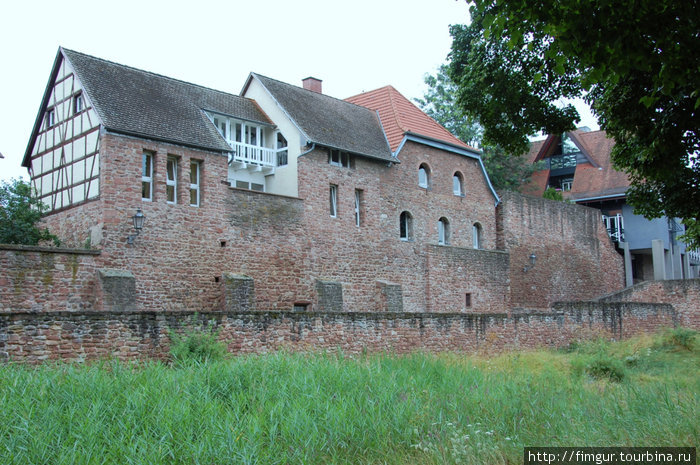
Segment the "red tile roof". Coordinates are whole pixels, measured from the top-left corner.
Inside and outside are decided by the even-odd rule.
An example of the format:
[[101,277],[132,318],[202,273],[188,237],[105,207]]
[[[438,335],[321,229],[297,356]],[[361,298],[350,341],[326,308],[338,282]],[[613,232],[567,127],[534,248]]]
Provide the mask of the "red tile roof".
[[[630,184],[627,174],[616,170],[612,165],[610,156],[615,141],[607,137],[605,131],[589,131],[577,130],[569,133],[592,163],[585,163],[577,165],[571,191],[565,193],[565,197],[574,200],[615,195],[624,195]],[[526,158],[531,162],[545,158],[551,154],[557,138],[550,136],[545,140],[533,142]],[[530,184],[522,191],[541,196],[546,186],[548,170],[544,170],[535,173]]]
[[351,103],[365,107],[379,112],[380,118],[392,152],[397,150],[406,133],[413,133],[469,149],[476,150],[457,138],[407,99],[392,86],[387,86],[344,99]]

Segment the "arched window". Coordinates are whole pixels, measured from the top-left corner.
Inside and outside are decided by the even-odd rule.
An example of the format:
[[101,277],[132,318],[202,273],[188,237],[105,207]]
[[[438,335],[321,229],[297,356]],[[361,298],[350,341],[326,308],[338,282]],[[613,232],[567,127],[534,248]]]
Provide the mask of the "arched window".
[[419,168],[418,177],[419,183],[419,187],[423,188],[428,189],[430,184],[430,171],[429,167],[425,164],[421,164]]
[[481,226],[478,222],[473,224],[473,248],[476,249],[481,249],[483,245],[482,242],[482,228]]
[[453,191],[454,195],[459,196],[464,196],[463,176],[460,172],[456,172],[453,176]]
[[438,245],[449,245],[450,241],[450,228],[449,221],[445,217],[441,217],[438,222]]
[[400,239],[404,241],[409,241],[413,239],[412,218],[411,213],[405,211],[400,214]]

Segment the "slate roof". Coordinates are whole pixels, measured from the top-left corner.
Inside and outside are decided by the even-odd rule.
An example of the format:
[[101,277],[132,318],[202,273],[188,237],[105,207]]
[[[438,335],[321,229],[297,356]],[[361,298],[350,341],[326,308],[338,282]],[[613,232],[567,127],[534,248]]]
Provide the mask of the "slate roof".
[[252,72],[251,77],[258,79],[304,134],[309,142],[328,147],[339,149],[367,157],[387,161],[397,162],[397,159],[393,157],[376,112],[363,107],[319,93],[308,90],[257,74]]
[[106,129],[116,132],[175,143],[193,147],[217,151],[230,151],[230,148],[207,117],[203,114],[202,109],[215,111],[246,120],[266,124],[273,124],[254,101],[241,97],[115,63],[66,49],[60,49],[73,67],[83,87]]
[[[618,195],[624,196],[630,184],[627,174],[613,168],[610,156],[615,141],[607,136],[604,130],[592,131],[576,130],[568,133],[592,163],[577,164],[571,191],[566,193],[566,197],[572,200],[579,201],[585,199]],[[545,140],[533,142],[527,155],[529,161],[533,162],[548,157],[553,151],[559,136],[552,135]],[[523,188],[523,192],[538,195],[542,194],[546,186],[548,175],[548,169],[534,173],[529,185]]]
[[445,142],[475,152],[479,151],[461,141],[412,103],[393,87],[389,85],[384,87],[347,98],[346,101],[378,111],[392,151],[396,151],[407,133],[414,134]]

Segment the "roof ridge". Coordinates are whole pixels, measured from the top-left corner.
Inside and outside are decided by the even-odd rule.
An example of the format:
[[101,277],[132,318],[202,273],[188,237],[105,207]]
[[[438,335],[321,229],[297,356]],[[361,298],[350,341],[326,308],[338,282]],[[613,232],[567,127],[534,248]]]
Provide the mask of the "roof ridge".
[[293,87],[302,91],[309,92],[316,95],[331,99],[348,104],[361,108],[364,110],[371,111],[370,109],[361,105],[358,105],[352,102],[349,102],[345,99],[338,98],[331,95],[313,91],[304,88],[300,86],[288,83],[284,81],[266,76],[262,74],[251,71],[251,75],[264,78],[285,85]]
[[109,60],[66,48],[64,47],[60,47],[61,51],[72,53],[113,65],[153,76],[203,89],[248,100],[248,98],[233,93],[222,91],[221,90],[194,83],[180,79],[174,78],[150,71],[119,63]]
[[404,132],[410,132],[410,130],[404,126],[397,109],[392,90],[398,93],[393,86],[386,86],[393,114],[399,128]]

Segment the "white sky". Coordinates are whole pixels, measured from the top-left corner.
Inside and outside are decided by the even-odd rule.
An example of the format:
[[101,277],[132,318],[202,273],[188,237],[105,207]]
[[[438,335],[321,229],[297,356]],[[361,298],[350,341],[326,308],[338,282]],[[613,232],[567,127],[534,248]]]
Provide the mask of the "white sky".
[[[235,94],[239,93],[248,73],[252,71],[299,86],[303,77],[312,76],[323,79],[323,93],[342,98],[390,84],[410,99],[422,97],[426,88],[423,81],[425,73],[434,73],[446,59],[451,43],[448,25],[468,22],[468,5],[462,0],[358,0],[339,2],[324,0],[252,0],[242,1],[124,0],[108,2],[97,0],[36,0],[5,2],[0,17],[0,152],[0,180],[27,175],[26,170],[20,166],[57,50],[61,46],[119,63]],[[594,120],[584,119],[583,123],[596,128]]]

